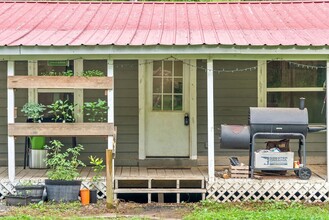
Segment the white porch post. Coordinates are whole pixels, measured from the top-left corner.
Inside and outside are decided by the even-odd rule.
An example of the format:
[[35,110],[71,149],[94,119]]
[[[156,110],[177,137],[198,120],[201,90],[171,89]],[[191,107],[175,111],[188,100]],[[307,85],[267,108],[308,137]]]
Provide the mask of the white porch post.
[[329,126],[328,119],[329,121],[329,110],[328,112],[329,106],[329,99],[328,101],[329,95],[328,81],[329,79],[329,59],[327,62],[326,80],[326,117],[327,133],[327,139],[326,143],[327,147],[327,182],[329,182],[329,162],[329,134],[328,130]]
[[[14,136],[9,136],[8,134],[8,175],[10,182],[14,182],[15,178],[15,140]],[[7,118],[8,124],[14,123],[14,108],[15,104],[14,95],[14,89],[8,89],[7,94]],[[14,76],[14,61],[8,61],[7,66],[7,76]]]
[[[113,75],[114,69],[113,59],[108,59],[107,62],[107,75],[108,77],[112,77],[112,88],[111,90],[107,90],[107,102],[109,107],[108,111],[108,115],[107,119],[108,123],[114,123],[114,73]],[[108,136],[108,149],[113,150],[113,136]]]
[[208,169],[209,181],[210,183],[214,182],[214,176],[215,168],[214,159],[215,161],[214,154],[214,91],[213,84],[214,86],[213,77],[213,60],[208,58],[207,63],[207,109],[208,139]]

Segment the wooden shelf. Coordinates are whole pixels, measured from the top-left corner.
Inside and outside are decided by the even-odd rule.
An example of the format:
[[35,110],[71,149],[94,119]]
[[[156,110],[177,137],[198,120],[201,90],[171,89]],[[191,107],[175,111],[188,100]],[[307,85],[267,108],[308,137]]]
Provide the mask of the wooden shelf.
[[21,88],[25,88],[56,89],[112,89],[112,77],[94,77],[72,76],[73,77],[65,76],[8,76],[8,89]]
[[8,125],[8,135],[11,136],[59,136],[63,137],[68,136],[109,136],[114,135],[114,127],[113,123],[16,123]]

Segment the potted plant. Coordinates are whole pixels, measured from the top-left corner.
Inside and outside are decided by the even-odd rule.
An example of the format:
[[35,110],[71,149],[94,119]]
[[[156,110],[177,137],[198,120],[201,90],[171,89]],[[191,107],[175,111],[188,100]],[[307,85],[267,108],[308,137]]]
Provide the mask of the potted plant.
[[16,185],[15,188],[17,195],[22,196],[30,196],[30,202],[35,203],[37,203],[43,200],[43,195],[45,187],[44,185],[34,185],[30,180],[28,181],[23,181]]
[[69,100],[61,101],[63,100],[56,100],[55,102],[50,105],[46,106],[51,110],[47,113],[53,114],[53,120],[56,122],[64,122],[62,123],[69,122],[73,122],[74,120],[74,105],[71,103],[69,103]]
[[35,123],[38,122],[40,123],[44,115],[43,116],[43,112],[46,110],[46,106],[42,105],[44,104],[36,103],[26,103],[22,108],[21,112],[25,113],[24,114],[24,116],[27,116],[28,120],[33,120],[31,121]]
[[78,145],[74,147],[69,148],[65,151],[61,151],[64,145],[58,140],[54,140],[50,142],[50,146],[46,146],[46,149],[48,149],[46,163],[49,168],[47,175],[48,179],[45,180],[46,189],[48,198],[48,200],[58,202],[67,202],[74,201],[78,200],[79,193],[81,185],[81,181],[77,180],[79,176],[78,166],[86,166],[82,161],[78,159],[80,152],[84,149],[82,145]]
[[[46,168],[46,166],[44,160],[46,158],[47,150],[44,149],[45,143],[45,137],[40,136],[37,136],[33,137],[28,137],[27,141],[30,145],[29,154],[29,167],[32,168]],[[27,122],[40,123],[43,119],[43,113],[46,109],[46,106],[42,104],[38,103],[26,103],[21,110],[27,118]]]
[[99,183],[102,179],[102,171],[104,170],[105,166],[103,163],[103,159],[92,155],[90,156],[89,157],[91,166],[92,164],[92,169],[94,173],[94,177],[93,175],[91,179],[92,184],[92,188],[90,191],[90,203],[97,203],[97,188],[99,188]]
[[107,111],[109,107],[107,106],[107,102],[103,100],[99,99],[95,102],[85,102],[83,108],[83,109],[85,113],[87,117],[88,115],[88,121],[93,122],[105,122],[107,117]]

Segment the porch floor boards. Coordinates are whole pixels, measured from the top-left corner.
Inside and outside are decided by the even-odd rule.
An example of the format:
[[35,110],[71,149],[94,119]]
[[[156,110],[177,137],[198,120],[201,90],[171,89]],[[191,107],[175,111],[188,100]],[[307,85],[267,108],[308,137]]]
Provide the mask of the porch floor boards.
[[[208,178],[208,174],[207,167],[203,166],[198,167],[194,167],[190,169],[168,169],[158,168],[136,167],[115,167],[114,180],[146,180],[150,179],[167,180],[199,180],[203,179]],[[28,169],[30,168],[23,169],[23,167],[16,167],[15,171],[16,173],[16,181],[29,179],[34,180],[41,180],[47,178],[46,174],[47,170],[45,169]],[[308,165],[312,172],[312,176],[310,180],[325,180],[327,176],[326,175],[326,165]],[[94,174],[91,167],[84,167],[79,169],[81,178],[86,180],[91,178]],[[8,180],[8,167],[0,167],[0,180]],[[297,177],[293,175],[281,176],[272,176],[270,175],[265,177],[268,179],[278,179],[278,178],[282,180]],[[220,166],[216,167],[216,171],[223,170],[227,166]],[[105,178],[105,171],[104,176]]]

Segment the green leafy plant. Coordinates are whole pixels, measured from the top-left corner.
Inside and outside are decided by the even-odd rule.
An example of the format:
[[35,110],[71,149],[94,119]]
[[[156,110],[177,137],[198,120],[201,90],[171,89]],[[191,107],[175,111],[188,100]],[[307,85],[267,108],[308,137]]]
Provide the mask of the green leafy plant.
[[86,116],[90,116],[88,117],[88,121],[93,122],[97,122],[95,121],[102,122],[106,121],[107,111],[109,107],[107,106],[107,102],[104,100],[98,99],[98,101],[94,102],[85,102],[83,108],[86,115]]
[[27,116],[28,119],[32,119],[34,123],[39,121],[40,122],[43,118],[43,113],[46,109],[46,106],[42,104],[36,103],[26,103],[22,108],[21,112],[23,112],[25,116]]
[[96,157],[91,155],[90,157],[89,155],[90,164],[92,165],[92,169],[95,174],[91,179],[91,180],[94,184],[98,184],[101,179],[102,175],[101,174],[105,167],[105,165],[103,163],[103,159],[101,158]]
[[100,77],[104,76],[104,72],[97,70],[88,70],[83,72],[83,76],[88,77]]
[[60,121],[66,122],[70,122],[74,121],[74,105],[67,100],[63,101],[62,100],[58,100],[56,101],[50,105],[46,106],[51,110],[47,113],[53,114],[53,119],[55,122]]
[[81,151],[85,149],[80,144],[74,147],[70,148],[69,147],[66,151],[62,152],[62,148],[64,145],[58,140],[54,140],[50,142],[51,146],[45,146],[48,151],[47,155],[47,159],[45,160],[46,164],[50,168],[47,172],[48,178],[52,180],[74,180],[79,177],[78,166],[86,166],[82,161],[78,159]]
[[58,72],[52,71],[44,73],[41,73],[42,76],[73,76],[74,74],[72,70],[66,70],[68,71]]

